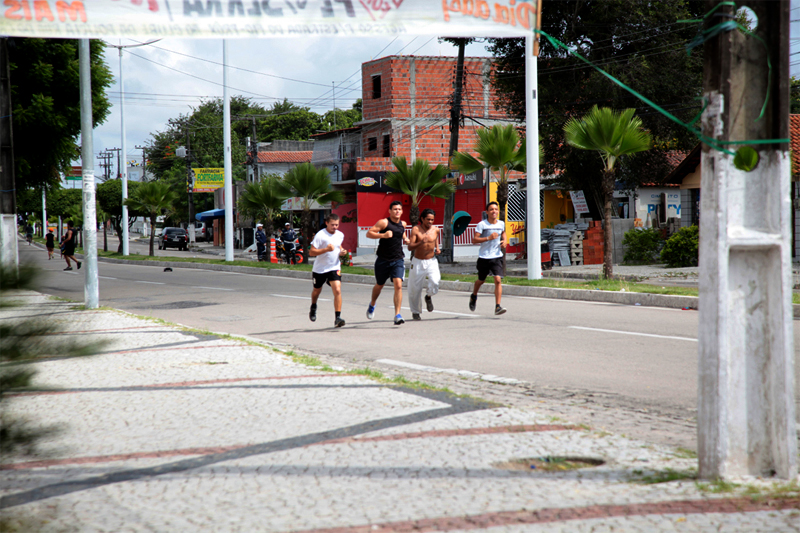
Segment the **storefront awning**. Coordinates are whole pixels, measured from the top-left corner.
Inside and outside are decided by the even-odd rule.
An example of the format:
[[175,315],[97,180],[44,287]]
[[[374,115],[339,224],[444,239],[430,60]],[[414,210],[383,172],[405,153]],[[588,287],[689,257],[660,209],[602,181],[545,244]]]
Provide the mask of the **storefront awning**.
[[215,209],[195,214],[196,220],[203,222],[207,222],[211,221],[215,219],[220,219],[225,217],[225,209]]

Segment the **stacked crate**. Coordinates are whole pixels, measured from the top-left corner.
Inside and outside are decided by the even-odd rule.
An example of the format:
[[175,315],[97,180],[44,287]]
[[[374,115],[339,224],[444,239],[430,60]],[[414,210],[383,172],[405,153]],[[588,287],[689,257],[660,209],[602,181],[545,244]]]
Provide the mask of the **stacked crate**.
[[601,221],[592,221],[587,231],[585,232],[583,242],[583,256],[584,264],[602,264],[604,253],[604,235]]
[[569,244],[570,242],[569,248],[570,260],[572,265],[584,265],[583,248],[583,242],[584,234],[580,231],[576,231],[571,234]]

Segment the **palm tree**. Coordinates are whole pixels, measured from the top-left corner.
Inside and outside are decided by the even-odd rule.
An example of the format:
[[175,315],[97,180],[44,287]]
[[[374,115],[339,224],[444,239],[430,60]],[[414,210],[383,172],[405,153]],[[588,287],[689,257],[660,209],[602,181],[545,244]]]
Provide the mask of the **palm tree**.
[[178,193],[173,190],[168,183],[156,181],[141,183],[134,192],[125,202],[130,209],[141,212],[148,213],[150,217],[150,225],[153,230],[150,235],[149,252],[149,256],[154,256],[154,242],[156,219],[159,215],[166,215],[170,213],[174,210],[174,205],[178,198]]
[[240,213],[253,217],[256,221],[262,220],[264,224],[266,235],[272,238],[274,218],[281,209],[282,202],[292,196],[290,188],[277,176],[264,176],[260,182],[246,184],[238,203]]
[[396,157],[391,160],[398,170],[386,175],[385,182],[388,186],[401,191],[411,197],[411,203],[410,218],[412,226],[416,224],[419,218],[419,205],[422,199],[426,196],[437,198],[448,198],[455,190],[455,186],[449,182],[443,181],[449,171],[447,167],[439,165],[432,169],[428,161],[424,159],[416,159],[409,168],[404,157]]
[[342,203],[344,197],[341,191],[331,191],[331,182],[328,176],[330,170],[323,168],[318,169],[310,163],[302,163],[292,168],[284,177],[284,182],[291,190],[293,195],[302,198],[302,218],[303,234],[305,241],[303,249],[304,263],[308,262],[308,250],[312,237],[311,201],[323,204],[334,201]]
[[603,271],[605,279],[611,279],[613,275],[611,240],[611,228],[613,193],[615,182],[615,164],[620,157],[651,149],[652,141],[650,134],[642,129],[642,120],[634,115],[635,109],[626,109],[622,111],[615,111],[607,107],[599,108],[595,105],[583,118],[571,118],[564,127],[566,142],[570,145],[580,149],[598,151],[604,165],[601,188],[603,193],[604,207],[604,264]]
[[508,172],[513,171],[524,172],[526,167],[526,148],[524,139],[520,144],[519,136],[513,125],[502,126],[496,125],[489,129],[482,128],[477,130],[478,140],[473,149],[478,154],[477,158],[466,152],[454,152],[450,161],[451,168],[466,174],[470,174],[486,168],[493,172],[498,173],[497,188],[497,199],[500,209],[500,220],[506,222],[506,209],[508,198]]

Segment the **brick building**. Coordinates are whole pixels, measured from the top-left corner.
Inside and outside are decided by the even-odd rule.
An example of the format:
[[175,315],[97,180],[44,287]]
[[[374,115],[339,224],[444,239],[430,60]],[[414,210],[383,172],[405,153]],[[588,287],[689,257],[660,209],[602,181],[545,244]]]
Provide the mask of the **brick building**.
[[[387,214],[389,204],[396,199],[410,207],[410,198],[385,186],[382,180],[385,174],[396,169],[390,159],[402,155],[409,161],[420,158],[427,159],[432,166],[439,164],[448,165],[448,151],[450,139],[450,111],[455,79],[456,57],[389,56],[362,64],[362,86],[363,120],[358,124],[361,128],[361,156],[356,160],[355,187],[357,202],[358,246],[361,253],[369,252],[377,244],[365,236],[367,229]],[[459,151],[470,150],[477,141],[477,128],[512,123],[513,119],[503,111],[495,108],[496,94],[490,83],[492,64],[490,58],[465,58],[462,103],[463,120],[459,132]],[[480,221],[487,199],[493,196],[494,184],[489,185],[485,175],[461,177],[455,199],[455,211],[466,211],[471,215],[473,225]],[[524,221],[524,194],[511,184],[508,221]],[[419,209],[430,207],[436,211],[436,224],[442,225],[445,201],[425,198]],[[457,247],[470,241],[471,234],[468,230],[456,243]],[[410,209],[406,208],[403,216],[407,223]]]

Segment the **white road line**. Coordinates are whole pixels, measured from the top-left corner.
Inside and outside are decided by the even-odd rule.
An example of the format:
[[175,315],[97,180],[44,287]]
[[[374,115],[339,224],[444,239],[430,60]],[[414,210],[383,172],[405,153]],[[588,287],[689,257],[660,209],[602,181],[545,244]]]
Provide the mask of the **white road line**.
[[201,286],[196,286],[192,288],[201,289],[217,290],[228,291],[233,291],[236,289],[224,288],[211,287]]
[[97,276],[101,279],[117,280],[117,278],[105,276]]
[[698,342],[697,339],[685,337],[642,333],[627,331],[611,330],[605,329],[574,326],[567,326],[571,329],[577,329],[591,331],[610,333],[626,335],[640,336],[657,338],[679,340],[694,342]]
[[[481,316],[476,314],[470,314],[454,312],[448,312],[444,311],[434,310],[433,313],[437,313],[449,315],[461,316],[473,318],[477,318]],[[410,311],[410,307],[401,307],[401,309]],[[394,309],[394,305],[388,305],[385,307],[389,308]]]
[[513,378],[507,378],[489,374],[484,374],[470,371],[454,369],[447,369],[408,362],[389,359],[379,359],[374,362],[421,371],[435,373],[442,373],[458,375],[464,377],[505,384],[514,384],[521,382]]
[[163,285],[167,283],[158,282],[144,281],[135,281],[136,283],[151,284]]
[[[275,294],[271,294],[271,296],[282,298],[301,299],[306,300],[310,300],[311,298],[310,297],[306,297],[289,295]],[[333,300],[323,298],[319,298],[318,301],[324,301],[328,302]]]

